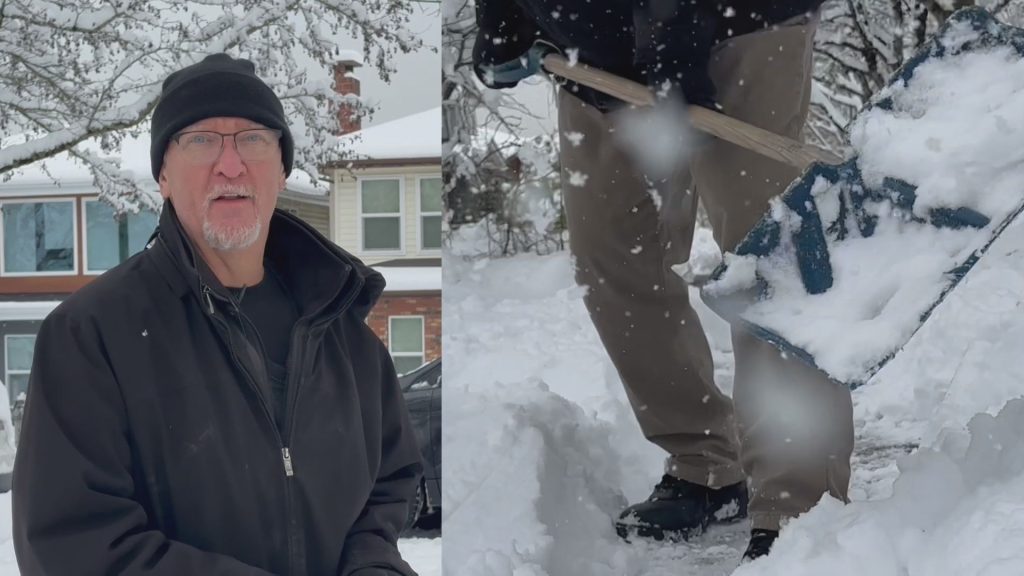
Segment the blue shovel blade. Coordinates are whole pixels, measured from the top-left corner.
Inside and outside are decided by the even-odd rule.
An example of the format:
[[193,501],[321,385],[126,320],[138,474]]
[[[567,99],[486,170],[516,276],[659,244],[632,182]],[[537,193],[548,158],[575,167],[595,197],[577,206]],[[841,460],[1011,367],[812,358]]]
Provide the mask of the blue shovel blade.
[[[936,281],[944,283],[937,299],[927,306],[914,332],[925,322],[935,308],[985,253],[998,236],[1024,209],[1024,203],[994,224],[989,216],[967,207],[933,209],[924,216],[915,214],[916,186],[895,178],[884,178],[879,187],[866,186],[855,156],[839,165],[814,164],[778,198],[791,213],[799,217],[800,226],[785,227],[768,211],[733,251],[736,255],[766,259],[784,249],[793,253],[800,282],[808,295],[826,294],[836,283],[832,260],[834,247],[842,242],[874,236],[880,217],[868,207],[884,201],[901,220],[952,230],[975,229],[986,235],[983,245],[961,260]],[[758,274],[752,286],[725,291],[708,289],[730,272],[728,263],[719,266],[700,295],[711,309],[731,323],[778,347],[781,351],[825,371],[835,382],[854,388],[863,384],[897,354],[906,341],[878,358],[858,375],[837,377],[819,364],[813,354],[789,341],[785,335],[745,318],[744,313],[753,305],[770,305],[774,292],[770,282]],[[916,69],[931,59],[1001,46],[1010,46],[1024,56],[1024,30],[998,23],[986,10],[972,7],[957,12],[950,17],[941,30],[890,79],[889,86],[911,84]],[[824,224],[814,193],[815,187],[827,186],[839,200],[839,214]],[[950,33],[963,35],[967,26],[976,33],[972,40],[960,44],[943,41]],[[866,107],[861,114],[872,108],[892,111],[892,98],[884,98]]]

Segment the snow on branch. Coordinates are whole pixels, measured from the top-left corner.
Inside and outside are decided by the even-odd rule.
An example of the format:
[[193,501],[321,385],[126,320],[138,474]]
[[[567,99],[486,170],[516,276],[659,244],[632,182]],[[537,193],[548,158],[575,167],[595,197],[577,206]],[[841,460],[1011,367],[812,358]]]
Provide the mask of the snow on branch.
[[[337,106],[354,102],[335,93],[329,79],[335,62],[352,53],[339,47],[338,40],[352,37],[362,41],[362,60],[372,63],[385,81],[394,73],[393,57],[422,48],[423,42],[407,27],[414,8],[406,0],[199,0],[121,0],[99,3],[89,0],[3,0],[0,9],[0,178],[25,165],[66,152],[89,166],[105,199],[126,198],[128,206],[150,206],[144,191],[119,178],[116,144],[121,138],[103,138],[111,134],[141,136],[149,126],[147,120],[159,96],[161,82],[171,72],[202,60],[209,53],[226,52],[253,60],[259,72],[283,98],[288,115],[298,123],[296,165],[316,174],[316,167],[340,157],[333,136],[338,132]],[[102,154],[81,147],[85,141],[98,141]],[[322,73],[314,79],[306,72],[311,66]]]

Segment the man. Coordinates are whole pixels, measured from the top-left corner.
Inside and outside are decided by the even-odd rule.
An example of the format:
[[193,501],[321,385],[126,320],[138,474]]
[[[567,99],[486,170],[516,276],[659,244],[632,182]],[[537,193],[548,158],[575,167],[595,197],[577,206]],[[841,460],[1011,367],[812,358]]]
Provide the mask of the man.
[[157,231],[147,248],[69,297],[45,320],[38,335],[14,482],[14,544],[22,575],[92,575],[133,574],[415,576],[397,551],[396,540],[421,474],[420,459],[389,354],[363,321],[384,286],[383,278],[293,216],[273,209],[292,166],[293,142],[280,100],[256,75],[253,63],[218,53],[168,76],[152,120],[151,168],[165,202]]
[[[569,82],[562,86],[558,100],[563,182],[582,181],[569,175],[586,175],[583,185],[562,187],[578,283],[589,287],[585,302],[604,345],[618,371],[645,436],[668,453],[666,472],[648,500],[625,509],[616,523],[619,535],[677,539],[697,535],[711,522],[736,520],[750,514],[752,531],[746,559],[767,555],[783,521],[810,509],[824,493],[846,500],[853,440],[852,408],[849,391],[830,383],[822,373],[781,357],[775,349],[738,330],[733,332],[735,371],[733,401],[718,392],[708,342],[689,300],[687,287],[669,267],[689,259],[699,196],[709,216],[717,242],[725,251],[734,248],[767,209],[767,202],[798,175],[793,169],[718,140],[709,140],[690,158],[678,157],[669,171],[660,174],[648,156],[658,153],[622,138],[637,112],[610,97]],[[702,105],[788,137],[798,138],[807,114],[810,90],[812,42],[820,0],[782,2],[645,0],[614,2],[523,0],[476,0],[479,31],[473,55],[478,77],[493,88],[507,88],[534,71],[526,58],[515,61],[539,39],[562,50],[576,49],[578,61],[647,84],[659,96],[658,109],[680,109],[683,103]],[[685,128],[666,124],[647,136]]]

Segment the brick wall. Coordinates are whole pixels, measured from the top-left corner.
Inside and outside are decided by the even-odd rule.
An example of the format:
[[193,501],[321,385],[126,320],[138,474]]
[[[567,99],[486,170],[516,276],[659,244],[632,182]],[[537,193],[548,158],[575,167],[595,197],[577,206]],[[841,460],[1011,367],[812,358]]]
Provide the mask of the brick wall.
[[[348,74],[360,65],[352,61],[342,61],[336,63],[334,67],[334,90],[341,95],[352,94],[357,96],[361,95],[360,80]],[[346,134],[361,130],[361,119],[350,106],[342,106],[338,111],[339,123],[341,127],[340,134]]]
[[369,316],[367,322],[377,335],[387,344],[388,340],[388,318],[392,316],[422,316],[424,320],[424,331],[425,361],[430,361],[441,356],[441,297],[440,293],[414,294],[393,294],[385,293],[378,302]]

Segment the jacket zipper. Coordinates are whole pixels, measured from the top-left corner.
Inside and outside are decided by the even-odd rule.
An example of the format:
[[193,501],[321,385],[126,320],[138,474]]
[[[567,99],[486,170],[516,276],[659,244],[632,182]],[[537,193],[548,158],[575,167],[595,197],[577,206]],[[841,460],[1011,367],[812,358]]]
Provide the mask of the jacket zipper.
[[[293,434],[295,423],[295,413],[301,389],[301,378],[291,378],[295,367],[294,363],[289,362],[286,375],[286,423],[287,439],[283,438],[263,395],[255,379],[243,363],[238,360],[230,335],[231,331],[225,322],[221,321],[229,339],[229,347],[233,360],[242,370],[260,402],[266,417],[281,448],[281,454],[286,480],[292,478],[295,473],[290,450],[287,443]],[[290,480],[286,484],[286,513],[289,525],[289,568],[294,567],[294,560],[299,536],[293,511],[294,506]],[[364,283],[362,279],[357,279],[358,284],[342,302],[341,311],[346,310],[358,295]],[[313,325],[307,329],[305,346],[295,348],[301,360],[300,365],[305,365],[305,357],[309,351],[308,343],[312,336]],[[216,316],[211,296],[213,291],[203,282],[202,290],[212,318]],[[233,302],[229,300],[244,323],[248,321]],[[295,345],[299,330],[294,330],[292,345]],[[259,333],[255,331],[261,346],[262,342]],[[301,318],[296,324],[296,329],[302,322]],[[317,328],[326,321],[316,323]]]
[[[228,336],[232,359],[242,370],[245,375],[250,386],[260,400],[260,404],[277,440],[280,447],[283,465],[286,477],[294,477],[294,471],[290,451],[279,431],[267,402],[258,385],[255,378],[249,371],[244,362],[240,361],[235,351],[233,342],[230,335],[232,331],[225,321],[218,320],[221,324]],[[216,318],[215,308],[211,297],[212,291],[208,285],[202,284],[202,292],[212,318]],[[246,321],[243,316],[239,313],[239,317]],[[258,331],[256,331],[257,337],[259,339]],[[259,340],[261,347],[263,342]],[[236,305],[234,310],[238,310]]]

